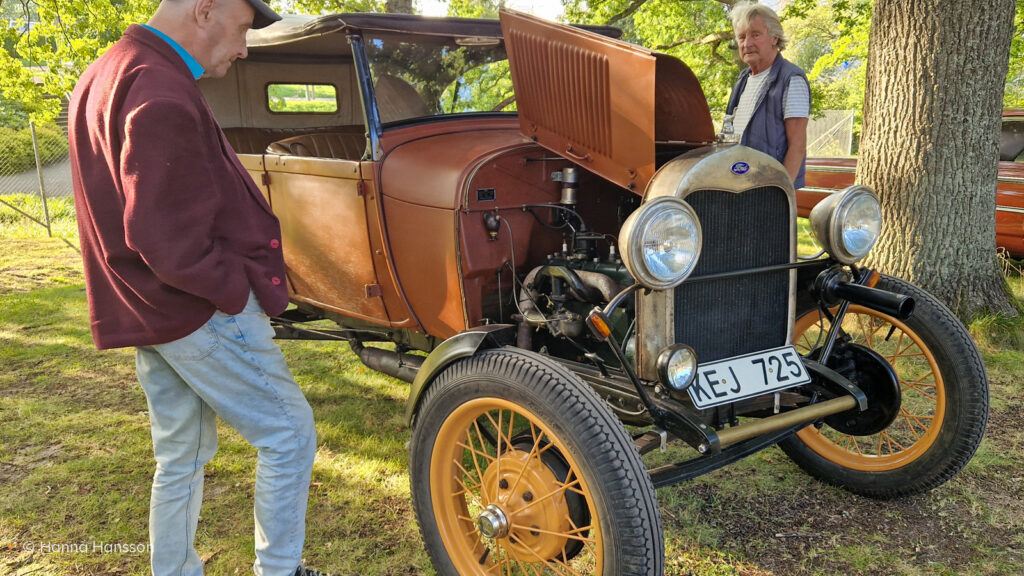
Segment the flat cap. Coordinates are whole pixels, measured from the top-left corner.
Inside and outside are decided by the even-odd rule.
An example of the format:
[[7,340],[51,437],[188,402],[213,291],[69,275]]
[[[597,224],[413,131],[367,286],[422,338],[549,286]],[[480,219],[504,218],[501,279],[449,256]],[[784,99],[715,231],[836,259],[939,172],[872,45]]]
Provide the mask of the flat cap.
[[283,18],[278,14],[263,0],[247,0],[250,5],[254,8],[255,14],[252,29],[262,29]]

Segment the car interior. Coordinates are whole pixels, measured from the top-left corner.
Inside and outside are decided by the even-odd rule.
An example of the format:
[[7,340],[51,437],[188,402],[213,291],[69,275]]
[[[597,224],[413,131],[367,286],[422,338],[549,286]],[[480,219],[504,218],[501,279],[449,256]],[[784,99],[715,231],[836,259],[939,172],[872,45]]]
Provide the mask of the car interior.
[[1024,117],[1020,118],[1005,119],[1003,123],[1000,138],[1000,161],[1009,161],[1024,162]]

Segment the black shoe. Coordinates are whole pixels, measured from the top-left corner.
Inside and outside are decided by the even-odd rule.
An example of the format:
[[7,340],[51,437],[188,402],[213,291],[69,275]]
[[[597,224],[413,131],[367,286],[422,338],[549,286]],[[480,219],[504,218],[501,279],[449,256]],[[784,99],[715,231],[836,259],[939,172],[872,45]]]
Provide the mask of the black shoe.
[[333,574],[316,570],[301,565],[297,568],[294,576],[341,576]]

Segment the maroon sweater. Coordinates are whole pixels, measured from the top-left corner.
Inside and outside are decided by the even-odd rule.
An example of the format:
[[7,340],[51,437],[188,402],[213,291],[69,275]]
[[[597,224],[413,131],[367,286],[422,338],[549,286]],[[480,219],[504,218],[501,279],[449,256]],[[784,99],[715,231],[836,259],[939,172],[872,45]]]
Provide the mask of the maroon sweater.
[[187,66],[168,44],[141,26],[131,26],[121,39],[83,74],[71,99],[69,132],[73,184],[93,337],[98,349],[166,343],[189,335],[218,311],[237,315],[244,307],[251,287],[267,314],[281,314],[288,302],[278,220],[227,142]]

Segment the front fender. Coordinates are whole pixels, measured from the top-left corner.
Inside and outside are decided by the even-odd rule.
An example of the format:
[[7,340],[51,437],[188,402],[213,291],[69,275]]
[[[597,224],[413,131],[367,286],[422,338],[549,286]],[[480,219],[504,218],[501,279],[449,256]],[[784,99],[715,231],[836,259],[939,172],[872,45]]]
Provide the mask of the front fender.
[[478,350],[497,348],[514,342],[516,326],[507,324],[495,324],[469,329],[445,340],[430,353],[421,366],[412,384],[406,411],[406,423],[411,427],[413,423],[421,396],[440,372],[456,360],[474,355]]

